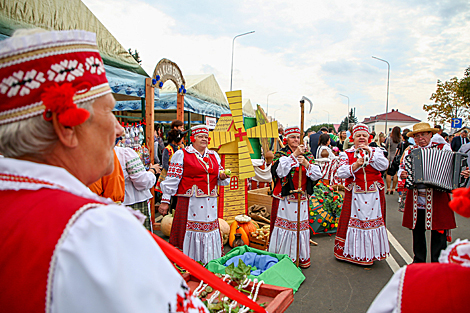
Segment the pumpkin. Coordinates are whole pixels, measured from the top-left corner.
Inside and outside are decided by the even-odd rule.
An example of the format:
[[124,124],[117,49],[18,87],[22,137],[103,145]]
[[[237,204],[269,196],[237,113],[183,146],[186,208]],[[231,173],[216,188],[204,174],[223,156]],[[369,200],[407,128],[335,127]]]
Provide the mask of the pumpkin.
[[239,226],[242,227],[245,232],[245,233],[250,234],[248,233],[254,232],[259,228],[258,224],[252,220],[253,221],[251,221],[244,223],[240,223],[239,221]]
[[231,226],[230,224],[229,244],[232,248],[233,247],[233,243],[235,239],[235,235],[236,233],[240,233],[242,239],[246,245],[249,245],[249,239],[247,234],[243,228],[241,227],[240,226],[236,220],[232,222]]
[[230,231],[230,227],[228,223],[224,220],[220,218],[218,220],[219,224],[219,228],[221,237],[224,245],[228,242]]
[[256,231],[259,227],[258,223],[254,221],[249,217],[245,215],[239,215],[235,217],[235,221],[237,221],[239,226],[243,228],[246,234],[249,234]]
[[173,220],[173,215],[171,214],[167,214],[169,215],[164,216],[161,222],[161,231],[164,235],[168,237],[170,236]]

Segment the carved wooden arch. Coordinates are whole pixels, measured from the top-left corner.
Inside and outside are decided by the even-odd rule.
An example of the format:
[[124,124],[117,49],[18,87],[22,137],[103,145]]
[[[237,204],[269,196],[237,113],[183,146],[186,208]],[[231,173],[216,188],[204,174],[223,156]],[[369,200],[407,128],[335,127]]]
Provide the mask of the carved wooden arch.
[[161,89],[166,81],[170,80],[175,84],[177,91],[177,114],[176,118],[184,123],[184,96],[186,92],[186,85],[184,77],[180,69],[177,64],[165,58],[160,60],[156,66],[152,76],[152,86]]

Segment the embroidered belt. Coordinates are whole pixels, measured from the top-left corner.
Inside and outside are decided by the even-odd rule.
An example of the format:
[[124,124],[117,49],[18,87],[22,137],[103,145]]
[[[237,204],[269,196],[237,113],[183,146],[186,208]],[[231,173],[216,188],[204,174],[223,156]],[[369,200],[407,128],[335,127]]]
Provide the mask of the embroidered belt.
[[357,219],[350,218],[348,226],[350,227],[362,229],[367,230],[374,229],[384,225],[383,217],[379,217],[379,218],[372,220],[368,220],[364,221]]
[[[297,222],[293,222],[283,218],[277,217],[275,223],[275,227],[277,227],[282,228],[287,230],[296,231],[297,229]],[[300,230],[308,230],[309,225],[308,220],[303,220],[305,221],[301,221],[300,226]]]
[[206,232],[210,232],[216,229],[218,229],[218,222],[216,219],[215,221],[209,222],[201,222],[191,221],[187,221],[186,225],[186,229],[187,231]]

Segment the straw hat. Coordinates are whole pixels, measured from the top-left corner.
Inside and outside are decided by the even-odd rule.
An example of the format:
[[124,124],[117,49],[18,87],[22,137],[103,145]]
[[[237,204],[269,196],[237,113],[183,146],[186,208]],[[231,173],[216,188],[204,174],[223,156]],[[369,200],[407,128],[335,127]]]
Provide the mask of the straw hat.
[[413,127],[413,131],[408,132],[407,135],[409,137],[414,137],[415,134],[423,132],[432,132],[433,134],[438,133],[439,129],[430,127],[429,123],[423,122],[422,122],[415,124]]

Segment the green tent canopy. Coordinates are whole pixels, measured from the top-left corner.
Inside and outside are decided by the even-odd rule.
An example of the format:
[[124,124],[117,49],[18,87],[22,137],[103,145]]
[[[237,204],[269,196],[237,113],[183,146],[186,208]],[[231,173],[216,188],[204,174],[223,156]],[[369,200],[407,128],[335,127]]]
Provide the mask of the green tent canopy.
[[16,29],[25,28],[41,28],[47,30],[74,30],[72,29],[84,30],[96,33],[97,39],[97,43],[100,53],[105,64],[111,66],[125,70],[148,77],[150,77],[128,52],[85,5],[81,0],[17,0],[15,1],[2,1],[0,8],[0,35],[11,36]]

